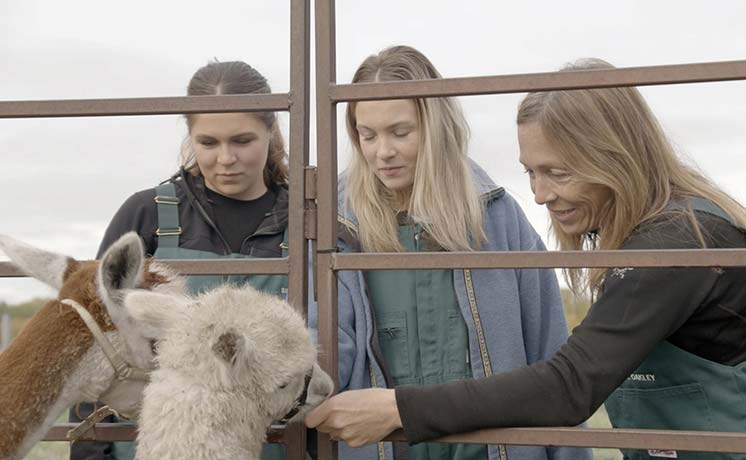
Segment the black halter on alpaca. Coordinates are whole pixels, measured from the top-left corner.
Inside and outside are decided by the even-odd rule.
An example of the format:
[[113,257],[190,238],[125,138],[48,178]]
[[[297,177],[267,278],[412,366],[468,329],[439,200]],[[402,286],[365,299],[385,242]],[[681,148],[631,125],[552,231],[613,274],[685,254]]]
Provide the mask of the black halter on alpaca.
[[313,371],[313,367],[310,372],[305,375],[304,384],[303,390],[296,400],[293,406],[290,410],[284,417],[279,420],[280,423],[286,424],[291,418],[295,416],[306,403],[308,392],[309,387]]

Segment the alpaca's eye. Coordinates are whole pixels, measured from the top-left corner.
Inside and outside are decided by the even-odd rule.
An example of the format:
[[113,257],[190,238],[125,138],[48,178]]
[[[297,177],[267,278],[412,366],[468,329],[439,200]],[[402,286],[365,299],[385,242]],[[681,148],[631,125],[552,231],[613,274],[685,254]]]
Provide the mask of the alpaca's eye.
[[287,387],[288,385],[288,383],[283,384],[279,385],[279,389],[283,389]]

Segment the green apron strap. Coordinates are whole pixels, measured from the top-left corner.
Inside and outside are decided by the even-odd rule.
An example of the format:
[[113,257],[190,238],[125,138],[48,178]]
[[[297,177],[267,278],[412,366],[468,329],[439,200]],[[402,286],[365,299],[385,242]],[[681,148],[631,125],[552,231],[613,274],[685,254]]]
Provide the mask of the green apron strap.
[[158,222],[159,227],[156,231],[158,238],[158,247],[168,248],[166,247],[178,248],[179,244],[179,236],[182,232],[179,222],[178,206],[179,200],[176,196],[175,186],[171,181],[157,186],[155,200],[157,204]]
[[280,245],[282,253],[282,257],[288,257],[288,251],[289,247],[288,240],[289,242],[288,228],[286,227],[283,233],[283,239],[281,244]]
[[733,220],[724,210],[709,200],[699,197],[692,197],[690,201],[694,210],[708,213],[719,217],[729,222],[733,226],[739,229],[746,234],[746,229]]

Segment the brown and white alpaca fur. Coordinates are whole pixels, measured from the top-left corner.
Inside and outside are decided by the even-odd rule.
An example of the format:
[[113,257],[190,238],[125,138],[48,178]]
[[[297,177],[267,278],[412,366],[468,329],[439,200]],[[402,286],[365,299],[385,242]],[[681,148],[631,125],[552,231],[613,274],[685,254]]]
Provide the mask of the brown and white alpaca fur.
[[138,325],[128,315],[121,302],[124,290],[139,289],[179,294],[186,290],[183,281],[161,266],[144,258],[142,243],[136,233],[128,233],[112,245],[100,261],[79,262],[69,257],[35,248],[0,234],[0,249],[25,273],[59,290],[58,298],[47,303],[26,325],[5,351],[0,354],[0,459],[20,459],[43,437],[62,412],[79,402],[101,400],[117,410],[124,412],[136,412],[141,399],[144,382],[134,381],[114,382],[114,370],[79,315],[60,300],[72,299],[88,310],[117,350],[130,364],[146,369],[153,367],[152,341],[157,338],[144,335]]
[[151,374],[151,381],[145,389],[137,439],[136,459],[140,460],[189,459],[205,460],[238,459],[258,460],[266,432],[272,421],[281,419],[289,412],[304,390],[306,375],[310,376],[306,401],[291,421],[297,420],[328,397],[334,388],[331,379],[316,363],[316,350],[302,316],[286,302],[248,286],[236,287],[223,286],[194,297],[175,298],[151,292],[130,292],[125,299],[125,306],[136,321],[154,328],[149,334],[161,337],[157,346],[157,367]]

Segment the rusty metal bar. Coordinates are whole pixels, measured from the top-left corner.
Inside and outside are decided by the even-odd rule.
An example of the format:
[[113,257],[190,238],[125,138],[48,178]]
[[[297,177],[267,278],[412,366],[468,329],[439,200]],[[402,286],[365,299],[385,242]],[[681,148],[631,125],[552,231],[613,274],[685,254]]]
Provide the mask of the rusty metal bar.
[[415,97],[454,96],[515,93],[539,91],[601,88],[623,86],[644,86],[721,81],[746,80],[746,60],[717,62],[608,69],[504,75],[374,83],[333,85],[329,91],[332,100],[338,102],[346,101],[391,99]]
[[[120,423],[97,423],[93,428],[82,435],[79,440],[82,441],[130,441],[135,439],[137,430],[136,425]],[[67,437],[67,432],[78,425],[77,423],[61,423],[53,425],[45,436],[42,441],[70,441]]]
[[[746,266],[746,249],[698,249],[686,250],[675,249],[671,250],[565,251],[470,252],[423,253],[372,253],[330,254],[327,266],[334,270],[426,269],[461,268],[484,269],[514,268],[641,267],[737,267]],[[186,260],[159,260],[158,263],[165,264],[182,274],[207,275],[251,274],[285,274],[290,272],[290,264],[287,258],[275,259],[228,260],[224,259]],[[25,277],[26,275],[11,262],[0,262],[0,277]]]
[[308,200],[316,200],[317,196],[317,166],[308,166],[305,171],[306,179],[306,185],[305,198]]
[[193,259],[175,260],[158,259],[158,263],[166,265],[181,274],[188,275],[230,275],[265,274],[288,274],[290,270],[290,264],[288,258],[256,258],[252,259],[209,259],[201,260]]
[[303,423],[296,423],[285,428],[284,432],[280,433],[273,439],[268,438],[268,443],[283,443],[286,447],[285,459],[294,459],[305,460],[307,457],[307,429]]
[[20,269],[10,262],[0,262],[0,278],[9,277],[26,277],[27,275],[23,273]]
[[308,303],[308,244],[305,238],[305,211],[306,168],[309,162],[309,100],[310,74],[309,70],[310,50],[310,0],[291,0],[290,47],[290,96],[291,100],[290,115],[289,156],[290,175],[289,194],[289,251],[290,267],[288,291],[288,300],[305,315]]
[[[318,164],[317,183],[317,217],[318,225],[314,267],[316,271],[314,279],[318,303],[318,338],[320,347],[319,362],[321,366],[331,377],[336,386],[338,381],[337,316],[337,282],[335,273],[331,269],[332,261],[331,252],[336,245],[337,199],[336,104],[330,98],[330,87],[336,82],[335,4],[334,0],[315,0],[316,94],[317,159]],[[318,459],[323,460],[336,460],[338,456],[338,446],[326,434],[318,433]]]
[[[481,430],[470,433],[446,436],[433,441],[449,443],[505,444],[516,445],[541,445],[563,447],[619,448],[630,449],[653,449],[712,452],[746,453],[746,433],[660,430],[622,429],[589,429],[588,428],[510,428]],[[400,430],[391,434],[386,440],[393,441],[406,441],[405,434]]]
[[746,249],[697,249],[693,250],[627,250],[605,251],[527,251],[505,252],[449,252],[427,253],[398,253],[349,253],[332,255],[333,270],[352,270],[363,269],[367,270],[388,269],[420,269],[469,268],[474,269],[519,268],[634,267],[736,267],[746,266]]
[[139,98],[99,99],[20,101],[0,101],[0,118],[86,117],[105,116],[155,115],[198,113],[243,112],[266,111],[288,111],[290,106],[290,96],[285,93],[271,94],[162,97]]
[[[664,449],[692,451],[741,453],[746,452],[746,433],[690,431],[621,429],[591,429],[563,427],[550,428],[511,428],[480,430],[471,433],[452,435],[437,439],[437,442],[452,443],[504,444],[517,445],[544,445],[562,447],[619,448],[628,449]],[[136,435],[136,425],[103,423],[99,423],[81,438],[82,441],[122,441],[133,440]],[[52,427],[43,440],[48,441],[67,441],[66,432],[77,424],[63,423]],[[273,425],[268,432],[268,442],[286,442],[293,427],[286,428],[281,425]],[[407,441],[400,429],[388,436],[386,441]]]
[[[136,437],[137,426],[133,424],[113,423],[97,423],[92,429],[82,435],[79,441],[133,441]],[[67,437],[67,432],[71,429],[77,426],[77,423],[59,423],[50,428],[48,432],[42,440],[45,441],[70,441]],[[267,442],[274,443],[285,442],[285,425],[272,425],[267,433]]]
[[[158,259],[158,263],[169,267],[183,275],[223,275],[264,274],[288,274],[290,270],[290,264],[288,258],[255,258],[253,259],[188,259],[176,260]],[[27,276],[11,262],[0,262],[0,277],[23,277]]]
[[317,170],[315,166],[308,166],[305,171],[306,182],[305,199],[305,234],[307,239],[315,241],[317,238],[317,226],[318,226],[316,198],[317,198]]
[[[288,278],[288,301],[306,317],[308,305],[308,268],[309,264],[308,243],[305,237],[305,211],[306,168],[309,162],[309,117],[310,61],[310,0],[291,0],[290,36],[290,91],[289,176],[289,206],[288,210],[289,252],[290,270]],[[302,423],[289,428],[285,433],[286,457],[289,460],[306,460],[306,430]]]

